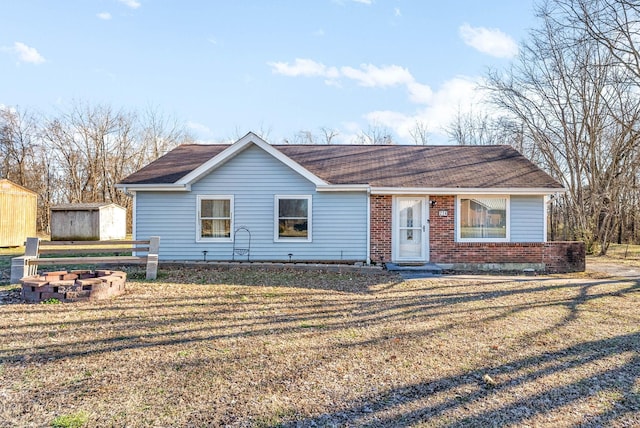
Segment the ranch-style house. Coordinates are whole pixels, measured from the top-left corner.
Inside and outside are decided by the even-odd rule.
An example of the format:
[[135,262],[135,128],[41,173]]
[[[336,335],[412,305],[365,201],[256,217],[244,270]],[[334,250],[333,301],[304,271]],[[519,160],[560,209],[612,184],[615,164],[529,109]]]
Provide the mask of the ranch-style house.
[[135,239],[147,239],[151,236],[161,236],[160,261],[254,261],[398,264],[434,263],[446,269],[535,270],[541,272],[563,272],[584,270],[584,244],[577,242],[547,242],[547,214],[550,197],[564,191],[563,186],[510,146],[305,145],[270,145],[254,133],[249,133],[231,145],[184,144],[121,181],[117,186],[133,195],[133,231]]

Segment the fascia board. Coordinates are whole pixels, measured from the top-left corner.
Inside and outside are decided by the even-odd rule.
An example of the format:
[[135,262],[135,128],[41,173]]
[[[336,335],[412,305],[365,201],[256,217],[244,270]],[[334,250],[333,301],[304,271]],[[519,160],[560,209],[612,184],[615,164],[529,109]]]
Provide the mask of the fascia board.
[[567,190],[563,188],[408,188],[386,187],[371,187],[371,194],[386,195],[400,195],[404,194],[409,195],[417,194],[436,195],[493,194],[526,195],[547,195],[559,193],[565,193]]
[[199,167],[176,182],[176,184],[192,184],[200,178],[226,162],[252,144],[256,145],[275,158],[317,186],[322,185],[327,185],[327,183],[275,148],[263,140],[254,133],[250,132],[226,149]]
[[121,189],[125,192],[148,191],[178,192],[188,191],[192,190],[190,185],[163,184],[116,184],[115,187]]
[[321,186],[316,186],[316,190],[319,192],[368,192],[370,188],[368,185],[319,185]]

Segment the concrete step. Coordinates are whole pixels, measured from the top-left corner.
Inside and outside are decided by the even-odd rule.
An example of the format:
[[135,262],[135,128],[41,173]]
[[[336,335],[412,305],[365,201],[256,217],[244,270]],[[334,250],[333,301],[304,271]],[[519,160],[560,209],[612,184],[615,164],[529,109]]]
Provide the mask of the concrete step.
[[433,263],[416,264],[391,263],[386,263],[385,266],[388,271],[393,271],[403,273],[410,273],[415,274],[422,273],[436,275],[441,274],[443,269],[435,264]]

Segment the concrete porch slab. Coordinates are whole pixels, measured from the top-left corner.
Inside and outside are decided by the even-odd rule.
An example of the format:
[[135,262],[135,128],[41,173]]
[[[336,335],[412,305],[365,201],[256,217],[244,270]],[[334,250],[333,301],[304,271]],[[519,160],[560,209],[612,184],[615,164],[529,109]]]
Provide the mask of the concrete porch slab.
[[386,269],[391,272],[396,272],[400,274],[403,279],[416,279],[440,276],[443,269],[437,265],[432,263],[418,264],[406,264],[386,263]]
[[385,266],[388,271],[401,271],[422,272],[441,273],[443,269],[439,266],[433,263],[417,264],[386,263]]

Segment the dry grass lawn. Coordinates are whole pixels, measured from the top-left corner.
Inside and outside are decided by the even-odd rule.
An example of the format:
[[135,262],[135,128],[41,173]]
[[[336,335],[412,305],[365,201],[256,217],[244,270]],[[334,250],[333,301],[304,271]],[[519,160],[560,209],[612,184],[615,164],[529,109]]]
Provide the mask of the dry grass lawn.
[[[130,280],[127,295],[111,301],[74,304],[0,304],[0,426],[159,426],[299,427],[412,426],[547,426],[640,426],[640,285],[635,281],[593,275],[568,277],[447,277],[403,282],[396,276],[284,271],[222,271],[192,268],[163,273],[158,281]],[[4,286],[0,293],[15,293]]]

